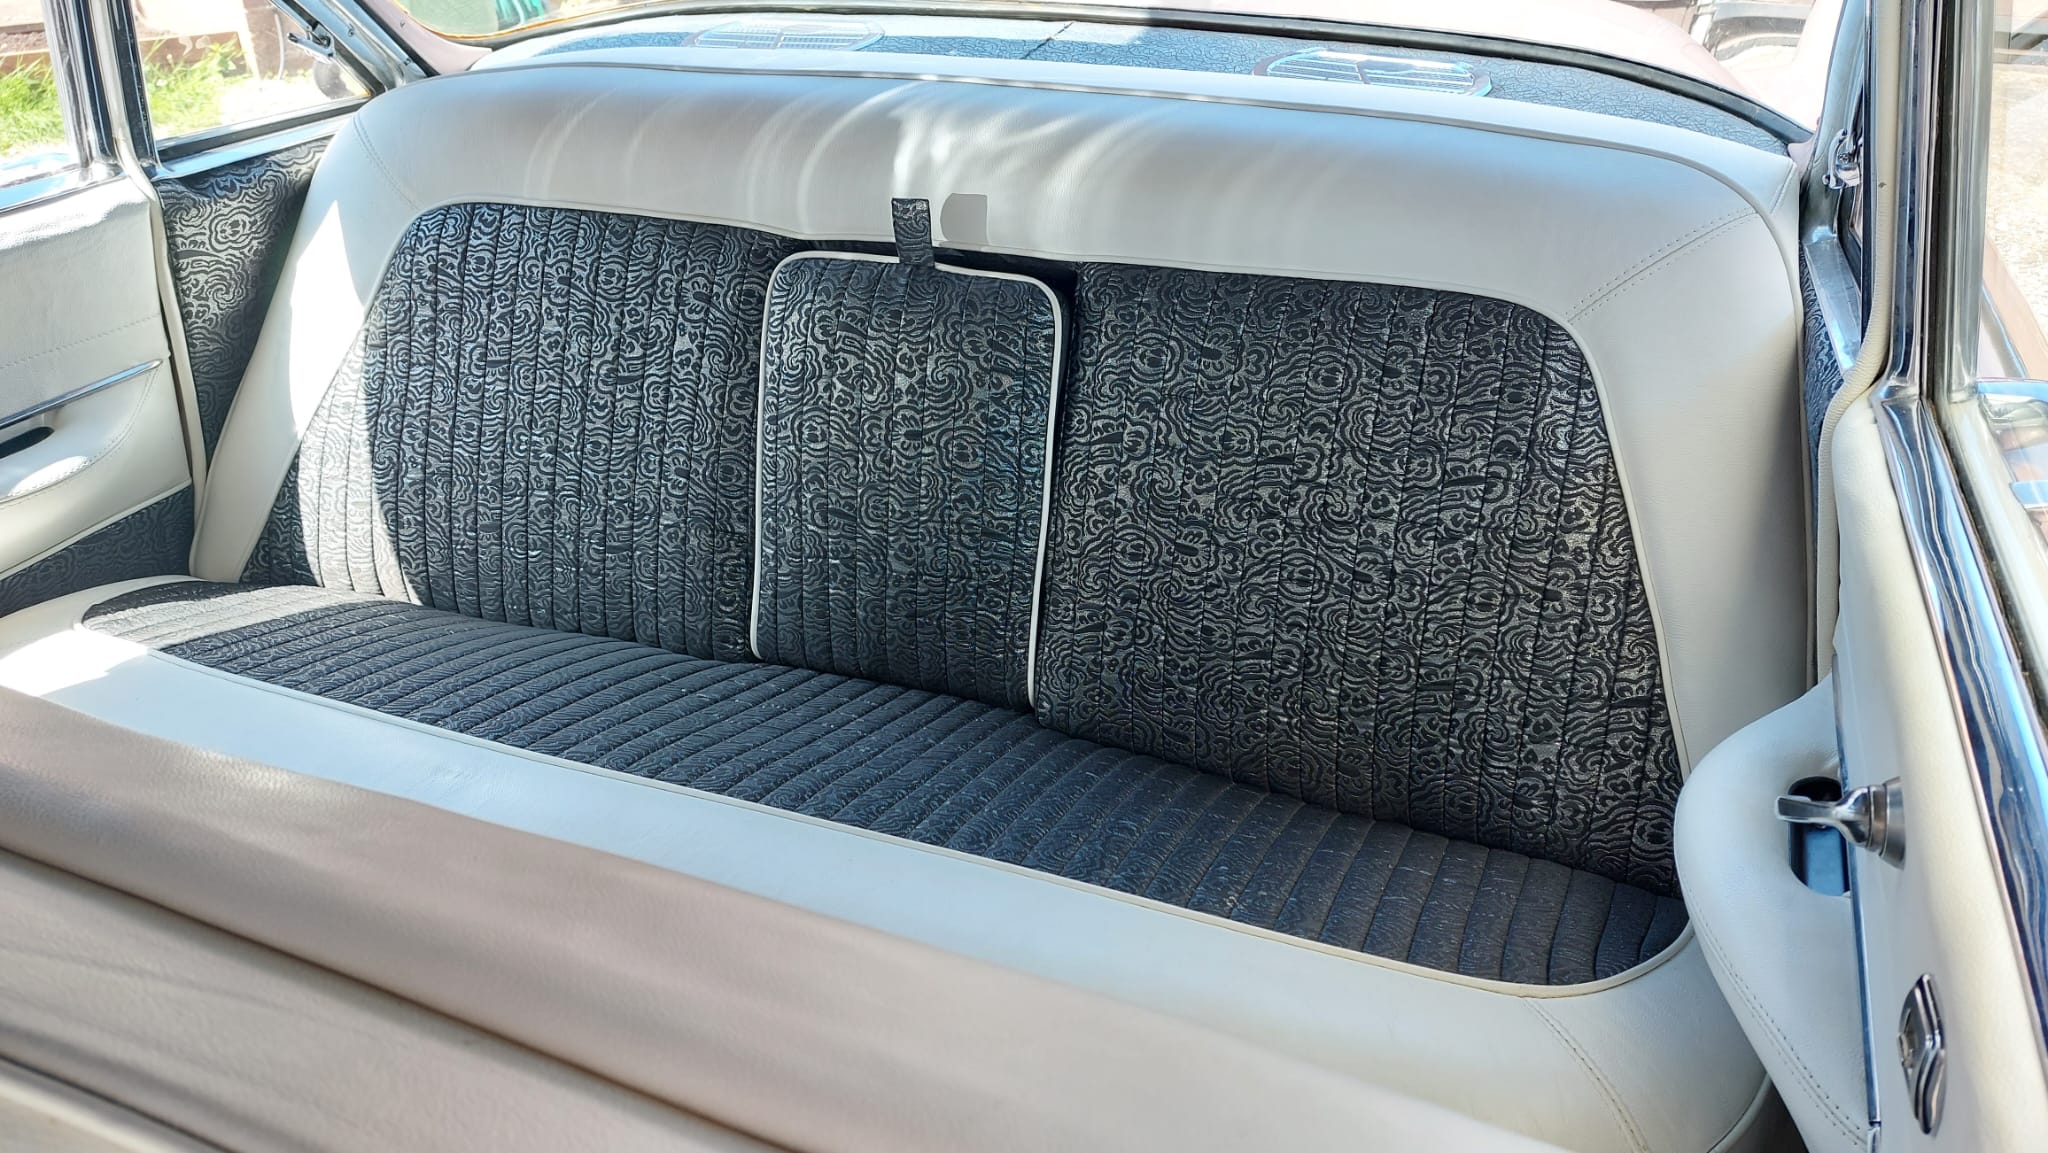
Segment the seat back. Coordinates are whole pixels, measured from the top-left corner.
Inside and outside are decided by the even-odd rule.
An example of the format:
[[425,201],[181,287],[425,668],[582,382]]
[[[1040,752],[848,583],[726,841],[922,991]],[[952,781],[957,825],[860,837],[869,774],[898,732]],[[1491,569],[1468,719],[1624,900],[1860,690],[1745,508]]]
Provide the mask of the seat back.
[[1579,347],[1559,325],[1524,307],[1481,297],[1416,288],[1089,264],[1078,280],[1076,373],[1065,402],[1041,643],[1039,716],[1064,731],[1186,763],[1321,804],[1672,890],[1669,822],[1680,779],[1651,616],[1597,392]]
[[[1112,90],[1116,69],[974,60],[975,78],[806,75],[813,60],[727,73],[715,53],[650,48],[475,74],[397,90],[359,111],[326,156],[215,465],[194,551],[197,574],[343,582],[479,615],[614,635],[728,660],[746,655],[762,293],[774,264],[797,247],[891,244],[893,199],[929,201],[941,248],[992,265],[1023,258],[1071,283],[1073,353],[1056,451],[1036,709],[1048,724],[1341,807],[1670,889],[1668,810],[1682,769],[1729,732],[1796,694],[1805,683],[1805,581],[1793,360],[1798,326],[1786,157],[1668,127],[1501,101],[1257,78],[1147,73],[1148,96]],[[1016,687],[931,678],[894,659],[843,666],[777,633],[776,657],[1016,701]]]
[[342,361],[315,407],[240,579],[318,585],[384,595],[481,618],[628,639],[708,658],[744,659],[752,564],[755,409],[763,295],[771,272],[798,244],[765,232],[675,220],[502,203],[456,203],[423,212],[403,230]]

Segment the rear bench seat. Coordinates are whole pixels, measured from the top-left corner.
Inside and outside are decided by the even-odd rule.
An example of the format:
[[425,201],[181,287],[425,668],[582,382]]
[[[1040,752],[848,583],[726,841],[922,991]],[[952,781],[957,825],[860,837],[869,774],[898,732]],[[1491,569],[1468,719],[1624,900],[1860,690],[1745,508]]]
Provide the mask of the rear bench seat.
[[[615,807],[745,802],[878,835],[903,868],[928,845],[1090,886],[1019,905],[1018,937],[1072,934],[1068,900],[1118,901],[1103,937],[1021,948],[769,875],[786,865],[726,860],[708,871],[788,897],[1245,1031],[1576,1149],[1709,1150],[1745,1131],[1762,1078],[1698,959],[1670,862],[1670,808],[1690,760],[1801,688],[1804,605],[1789,367],[1797,312],[1782,252],[1789,164],[1737,146],[1550,109],[1485,106],[1508,123],[1465,124],[1471,102],[1388,91],[1313,98],[1392,105],[1326,112],[1037,88],[733,73],[673,49],[647,61],[612,53],[417,85],[371,103],[337,139],[316,180],[287,271],[209,477],[191,580],[93,592],[0,623],[0,680],[129,723],[313,772],[348,774],[232,704],[260,685],[293,717],[314,701],[384,730],[364,754],[420,759],[377,772],[376,785],[468,811],[501,810],[524,772],[566,772],[533,805],[575,794],[578,816],[530,812],[518,820],[631,854],[670,852],[602,826]],[[1130,954],[1124,938],[1191,911],[1202,934],[1267,931],[1173,955]],[[446,739],[533,760],[499,782],[429,772]],[[130,677],[139,661],[207,716],[88,680]],[[1118,968],[1145,956],[1195,974],[1137,992]],[[1293,965],[1291,939],[1330,947],[1294,988],[1257,988]],[[579,765],[681,787],[627,798]],[[1339,1029],[1304,1026],[1332,995],[1351,1005]]]

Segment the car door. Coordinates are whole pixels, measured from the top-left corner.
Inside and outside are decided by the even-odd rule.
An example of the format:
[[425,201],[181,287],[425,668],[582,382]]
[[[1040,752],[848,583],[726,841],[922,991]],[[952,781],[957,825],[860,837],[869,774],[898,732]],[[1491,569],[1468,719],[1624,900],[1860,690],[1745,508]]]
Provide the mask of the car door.
[[1908,3],[1893,72],[1899,131],[1896,169],[1870,193],[1890,198],[1896,242],[1883,370],[1868,394],[1853,400],[1833,430],[1834,493],[1840,509],[1840,619],[1834,633],[1833,682],[1840,765],[1856,849],[1850,852],[1870,1114],[1880,1149],[2048,1149],[2048,1079],[2042,1059],[2048,1007],[2048,761],[2041,720],[2043,642],[2048,642],[2048,524],[2040,487],[2048,477],[2048,388],[2027,374],[2048,375],[2038,321],[2048,307],[2048,61],[2014,21],[2011,0]]
[[420,69],[368,21],[317,1],[282,0],[275,6],[232,0],[0,0],[0,44],[27,43],[31,48],[0,61],[0,356],[0,615],[72,591],[130,577],[186,572],[196,510],[204,501],[206,466],[247,362],[307,185],[328,137],[371,93],[420,76]]
[[2048,69],[2022,0],[1909,0],[1902,4],[1848,4],[1803,206],[1801,265],[1807,307],[1802,397],[1810,451],[1816,686],[1803,699],[1748,727],[1705,757],[1684,789],[1675,830],[1680,875],[1714,974],[1811,1151],[2048,1149],[2048,763],[2041,722],[2048,616],[2048,352],[2039,321],[2048,314]]
[[139,173],[121,158],[122,142],[99,94],[98,60],[85,7],[70,0],[3,0],[10,41],[23,49],[0,63],[0,99],[7,117],[0,141],[0,614],[61,591],[74,572],[89,568],[112,580],[135,571],[179,571],[191,531],[193,463],[158,283],[152,201]]

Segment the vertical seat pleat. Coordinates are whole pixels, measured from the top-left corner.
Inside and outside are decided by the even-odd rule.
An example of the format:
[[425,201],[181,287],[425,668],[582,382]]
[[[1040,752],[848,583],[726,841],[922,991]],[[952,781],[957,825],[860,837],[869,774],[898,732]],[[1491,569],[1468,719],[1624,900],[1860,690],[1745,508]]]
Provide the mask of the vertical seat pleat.
[[771,270],[796,245],[769,234],[695,223],[502,204],[456,204],[425,212],[402,236],[351,349],[317,409],[246,571],[246,580],[302,582],[391,596],[491,620],[634,640],[704,657],[743,658],[750,587],[754,400],[762,293]]

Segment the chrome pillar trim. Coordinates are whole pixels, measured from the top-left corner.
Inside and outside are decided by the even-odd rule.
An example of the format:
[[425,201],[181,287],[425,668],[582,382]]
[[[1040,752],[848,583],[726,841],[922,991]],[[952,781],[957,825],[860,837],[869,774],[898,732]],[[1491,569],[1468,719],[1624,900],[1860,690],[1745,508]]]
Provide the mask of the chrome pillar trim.
[[2048,909],[2048,738],[2013,635],[2006,624],[1987,556],[1971,525],[1954,466],[1926,405],[1910,386],[1891,381],[1874,401],[1887,462],[1965,750],[1976,775],[1991,844],[2003,877],[2006,896],[2035,1010],[2035,1038],[2048,1058]]
[[381,25],[350,0],[271,0],[272,4],[303,29],[303,35],[293,35],[292,40],[309,51],[336,59],[358,77],[373,94],[425,76],[424,71]]
[[[1894,203],[1894,282],[1889,359],[1884,376],[1912,379],[1916,369],[1914,358],[1920,350],[1923,325],[1922,304],[1928,293],[1928,270],[1922,259],[1935,213],[1930,206],[1931,138],[1935,130],[1932,21],[1926,11],[1934,6],[1933,0],[1912,4],[1901,29],[1900,72],[1896,86],[1900,130],[1899,153],[1890,195]],[[1873,83],[1873,96],[1885,91],[1882,81]]]
[[[1856,109],[1866,84],[1869,65],[1870,12],[1867,0],[1844,0],[1830,59],[1823,104],[1814,139],[1828,142],[1855,132]],[[1829,165],[1815,161],[1808,165],[1802,202],[1802,231],[1809,234],[1821,229],[1833,230],[1842,189],[1830,185],[1826,178]],[[1868,140],[1861,142],[1867,167]]]
[[82,0],[44,0],[45,36],[58,86],[65,122],[80,168],[87,171],[109,167],[115,158],[106,112],[108,105],[93,54],[88,5]]
[[[111,72],[102,71],[101,75],[114,77],[116,82],[106,101],[109,116],[119,118],[138,163],[145,167],[154,162],[156,144],[147,99],[140,44],[136,31],[131,0],[80,0],[104,26],[94,45],[108,54]],[[110,139],[110,147],[119,147]]]
[[0,416],[0,431],[23,424],[156,369],[162,365],[162,360],[153,360],[129,368],[50,398],[13,413]]
[[1863,340],[1864,294],[1830,224],[1810,234],[1802,246],[1806,267],[1821,308],[1823,327],[1839,369],[1846,379],[1860,352]]

